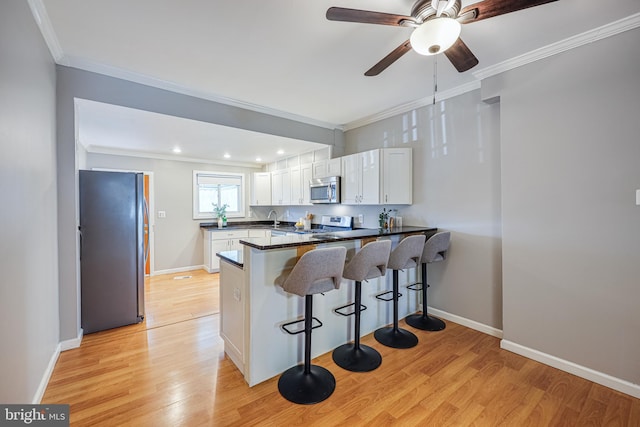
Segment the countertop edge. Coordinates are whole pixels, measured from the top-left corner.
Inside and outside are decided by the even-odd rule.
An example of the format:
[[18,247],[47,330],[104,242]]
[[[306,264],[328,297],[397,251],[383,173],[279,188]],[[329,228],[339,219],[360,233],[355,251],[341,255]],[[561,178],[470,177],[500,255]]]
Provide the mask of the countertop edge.
[[[289,248],[312,245],[354,240],[359,240],[369,238],[376,238],[395,235],[399,235],[417,233],[434,233],[438,231],[437,227],[409,226],[391,230],[367,229],[361,229],[350,231],[322,234],[317,234],[311,235],[312,240],[264,245],[256,243],[256,239],[250,240],[240,239],[238,243],[260,250],[267,250]],[[363,230],[370,230],[370,233],[363,233]]]
[[242,256],[242,250],[231,250],[229,251],[225,251],[217,252],[216,255],[222,260],[220,261],[225,261],[238,267],[243,268],[244,266]]

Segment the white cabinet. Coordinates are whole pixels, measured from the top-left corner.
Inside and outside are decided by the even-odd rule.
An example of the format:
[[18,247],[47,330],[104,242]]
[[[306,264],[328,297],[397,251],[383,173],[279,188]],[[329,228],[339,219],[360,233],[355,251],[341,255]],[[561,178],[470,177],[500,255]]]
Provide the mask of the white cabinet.
[[271,205],[287,205],[291,204],[291,182],[290,169],[282,169],[271,172]]
[[342,178],[341,182],[342,192],[342,204],[380,204],[380,150],[371,150],[364,152],[342,157]]
[[377,149],[342,157],[342,204],[366,204],[370,205],[383,204],[412,204],[413,177],[412,168],[412,148],[389,148],[387,149]]
[[251,205],[257,206],[264,205],[272,205],[271,186],[271,172],[257,172],[253,174],[252,190]]
[[386,204],[412,204],[413,175],[412,170],[412,150],[409,148],[387,148],[382,150],[382,186],[381,203]]
[[327,176],[341,176],[341,159],[339,158],[335,158],[333,159],[327,160],[326,166]]
[[246,291],[245,277],[243,269],[224,261],[220,264],[220,273],[221,277],[220,284],[220,334],[224,342],[224,351],[243,374],[245,371],[245,335]]
[[341,158],[334,158],[332,159],[322,160],[313,163],[313,169],[312,178],[320,178],[334,176],[342,176],[342,163]]
[[240,239],[247,238],[249,235],[248,230],[238,230],[228,231],[224,230],[220,231],[212,230],[214,231],[207,231],[208,238],[206,238],[204,243],[205,247],[204,251],[205,263],[205,269],[210,273],[219,271],[220,265],[220,261],[216,254],[218,252],[233,250],[239,250],[243,247],[239,242]]
[[307,205],[311,204],[310,199],[310,181],[312,177],[312,164],[303,164],[305,165],[295,166],[290,169],[291,193],[291,205]]

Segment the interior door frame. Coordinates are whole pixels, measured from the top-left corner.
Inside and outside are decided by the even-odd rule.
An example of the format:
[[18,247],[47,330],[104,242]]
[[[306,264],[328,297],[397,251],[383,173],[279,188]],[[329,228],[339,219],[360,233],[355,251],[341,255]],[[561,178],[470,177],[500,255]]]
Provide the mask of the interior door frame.
[[149,211],[148,215],[149,221],[149,265],[150,271],[149,276],[155,276],[155,264],[154,259],[155,249],[155,231],[154,198],[154,171],[135,170],[110,168],[103,168],[95,167],[90,170],[116,172],[124,172],[143,173],[144,175],[149,177]]

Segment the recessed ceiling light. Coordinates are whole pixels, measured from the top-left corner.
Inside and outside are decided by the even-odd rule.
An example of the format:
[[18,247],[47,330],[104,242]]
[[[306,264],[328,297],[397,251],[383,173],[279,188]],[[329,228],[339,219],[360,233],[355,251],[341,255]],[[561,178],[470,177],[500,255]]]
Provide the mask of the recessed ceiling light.
[[284,150],[281,149],[277,151],[277,154],[280,155],[284,154]]
[[174,147],[172,151],[177,154],[182,152],[181,148],[176,146],[177,147]]
[[257,157],[256,160],[256,162],[260,162],[263,160],[259,157]]
[[222,156],[227,159],[231,157],[230,154],[226,153]]

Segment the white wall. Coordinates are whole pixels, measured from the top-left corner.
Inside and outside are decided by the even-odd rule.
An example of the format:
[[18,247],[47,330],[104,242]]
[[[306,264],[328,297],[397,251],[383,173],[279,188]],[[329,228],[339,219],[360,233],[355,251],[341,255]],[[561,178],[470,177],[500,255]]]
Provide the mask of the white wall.
[[486,84],[493,90],[487,96],[500,95],[502,131],[504,340],[636,384],[640,383],[640,206],[635,206],[635,192],[640,186],[640,31],[635,29],[502,74]]
[[[475,321],[492,328],[502,329],[501,247],[500,242],[500,179],[499,106],[482,103],[479,90],[346,132],[346,154],[384,147],[412,147],[414,182],[412,206],[395,206],[403,218],[403,225],[428,225],[452,232],[452,241],[448,259],[444,262],[429,266],[429,306]],[[365,214],[365,227],[376,227],[380,206],[347,208],[349,213],[354,215]]]
[[2,274],[0,285],[0,403],[38,403],[56,355],[59,336],[58,321],[58,271],[56,193],[55,114],[55,66],[26,1],[11,0],[0,2],[0,142],[2,149],[0,160],[0,196],[2,200],[0,211],[0,270]]
[[[155,226],[154,253],[155,271],[159,272],[203,265],[203,234],[200,228],[200,223],[214,220],[193,220],[192,197],[193,170],[201,170],[245,173],[245,207],[249,204],[251,173],[259,170],[250,168],[223,166],[210,164],[151,159],[135,157],[87,153],[87,169],[96,168],[107,168],[153,172],[153,187]],[[166,218],[157,218],[157,211],[166,211]]]

